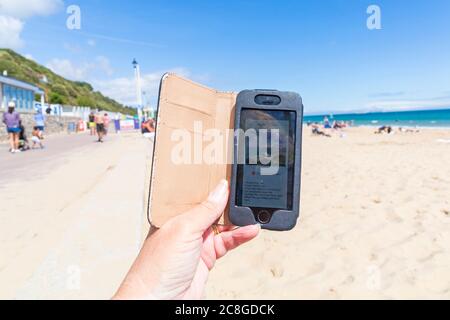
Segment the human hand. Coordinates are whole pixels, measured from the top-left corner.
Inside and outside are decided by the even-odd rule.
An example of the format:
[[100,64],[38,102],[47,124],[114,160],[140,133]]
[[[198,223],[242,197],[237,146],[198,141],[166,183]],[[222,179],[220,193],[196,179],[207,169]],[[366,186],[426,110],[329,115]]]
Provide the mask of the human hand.
[[227,181],[222,181],[210,195],[207,201],[180,216],[174,218],[153,234],[147,238],[140,253],[125,280],[114,297],[116,299],[202,299],[209,272],[214,266],[217,260],[223,257],[228,251],[232,250],[256,237],[260,230],[260,226],[256,225],[239,228],[231,227],[216,227],[220,234],[216,234],[212,228],[222,214],[227,204],[229,193]]

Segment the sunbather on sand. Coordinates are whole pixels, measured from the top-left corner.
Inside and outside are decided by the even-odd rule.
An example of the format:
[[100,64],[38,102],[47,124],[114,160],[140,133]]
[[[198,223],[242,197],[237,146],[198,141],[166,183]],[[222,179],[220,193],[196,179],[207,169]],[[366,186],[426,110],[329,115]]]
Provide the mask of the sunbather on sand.
[[318,126],[314,125],[312,130],[312,134],[314,135],[321,136],[330,137],[331,139],[331,135],[324,132],[320,130]]
[[375,133],[376,134],[382,134],[384,133],[391,134],[393,131],[392,127],[388,126],[383,126],[379,128]]
[[398,130],[400,131],[398,132],[405,133],[420,133],[420,130],[416,129],[402,128],[401,126]]

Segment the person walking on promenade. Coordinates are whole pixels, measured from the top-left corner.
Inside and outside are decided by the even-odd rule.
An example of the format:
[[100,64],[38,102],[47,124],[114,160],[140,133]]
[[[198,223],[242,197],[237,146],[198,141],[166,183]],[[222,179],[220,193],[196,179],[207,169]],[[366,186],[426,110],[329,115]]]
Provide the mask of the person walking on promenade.
[[45,130],[45,118],[43,113],[38,111],[35,115],[34,118],[35,122],[35,126],[38,127],[41,132],[44,132]]
[[104,116],[104,135],[107,136],[108,134],[110,123],[110,119],[108,113],[105,113]]
[[9,134],[10,150],[11,153],[16,153],[20,152],[19,147],[19,135],[21,130],[20,127],[20,115],[15,110],[16,104],[12,100],[8,105],[8,111],[3,114],[3,122],[6,126],[8,134]]
[[33,128],[32,137],[31,139],[33,143],[32,149],[35,149],[37,145],[38,146],[42,149],[44,149],[44,144],[43,146],[42,140],[44,140],[43,132],[40,130],[38,126],[36,126]]
[[26,129],[21,120],[19,123],[19,125],[20,131],[18,141],[19,139],[18,148],[21,152],[27,151],[30,149],[29,144],[28,137],[27,139]]
[[117,114],[116,113],[114,121],[115,131],[118,134],[120,134],[120,116]]
[[92,136],[96,135],[96,127],[95,116],[93,112],[91,112],[91,114],[89,116],[89,121],[88,125],[90,130],[90,135]]
[[103,138],[105,134],[105,130],[104,117],[101,113],[98,113],[95,117],[96,130],[97,132],[98,138],[98,142],[103,143]]

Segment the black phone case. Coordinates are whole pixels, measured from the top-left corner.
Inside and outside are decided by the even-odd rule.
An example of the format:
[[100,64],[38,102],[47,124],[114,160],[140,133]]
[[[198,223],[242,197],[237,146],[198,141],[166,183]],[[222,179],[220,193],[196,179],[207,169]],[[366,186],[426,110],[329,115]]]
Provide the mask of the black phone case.
[[[279,210],[274,212],[269,223],[260,225],[264,229],[278,231],[287,231],[291,230],[296,226],[300,212],[301,169],[302,159],[302,145],[303,105],[301,96],[293,92],[284,92],[273,90],[246,90],[239,93],[236,103],[235,129],[240,128],[241,109],[246,108],[251,108],[267,110],[295,111],[297,114],[297,121],[295,149],[295,166],[293,200],[293,211]],[[253,212],[250,208],[236,206],[236,202],[238,158],[238,138],[235,134],[234,147],[234,157],[232,174],[230,204],[229,217],[231,222],[237,226],[244,226],[257,224],[258,222]],[[255,103],[255,97],[259,95],[273,95],[281,98],[280,104],[276,105],[261,105]]]

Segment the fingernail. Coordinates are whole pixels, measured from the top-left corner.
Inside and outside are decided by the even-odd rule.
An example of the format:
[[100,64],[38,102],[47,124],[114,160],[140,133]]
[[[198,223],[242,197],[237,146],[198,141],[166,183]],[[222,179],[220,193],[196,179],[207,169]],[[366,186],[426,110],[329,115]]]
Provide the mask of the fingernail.
[[224,196],[226,196],[228,189],[228,181],[224,180],[222,180],[218,186],[217,186],[213,192],[211,192],[208,198],[208,201],[216,203],[221,201]]

